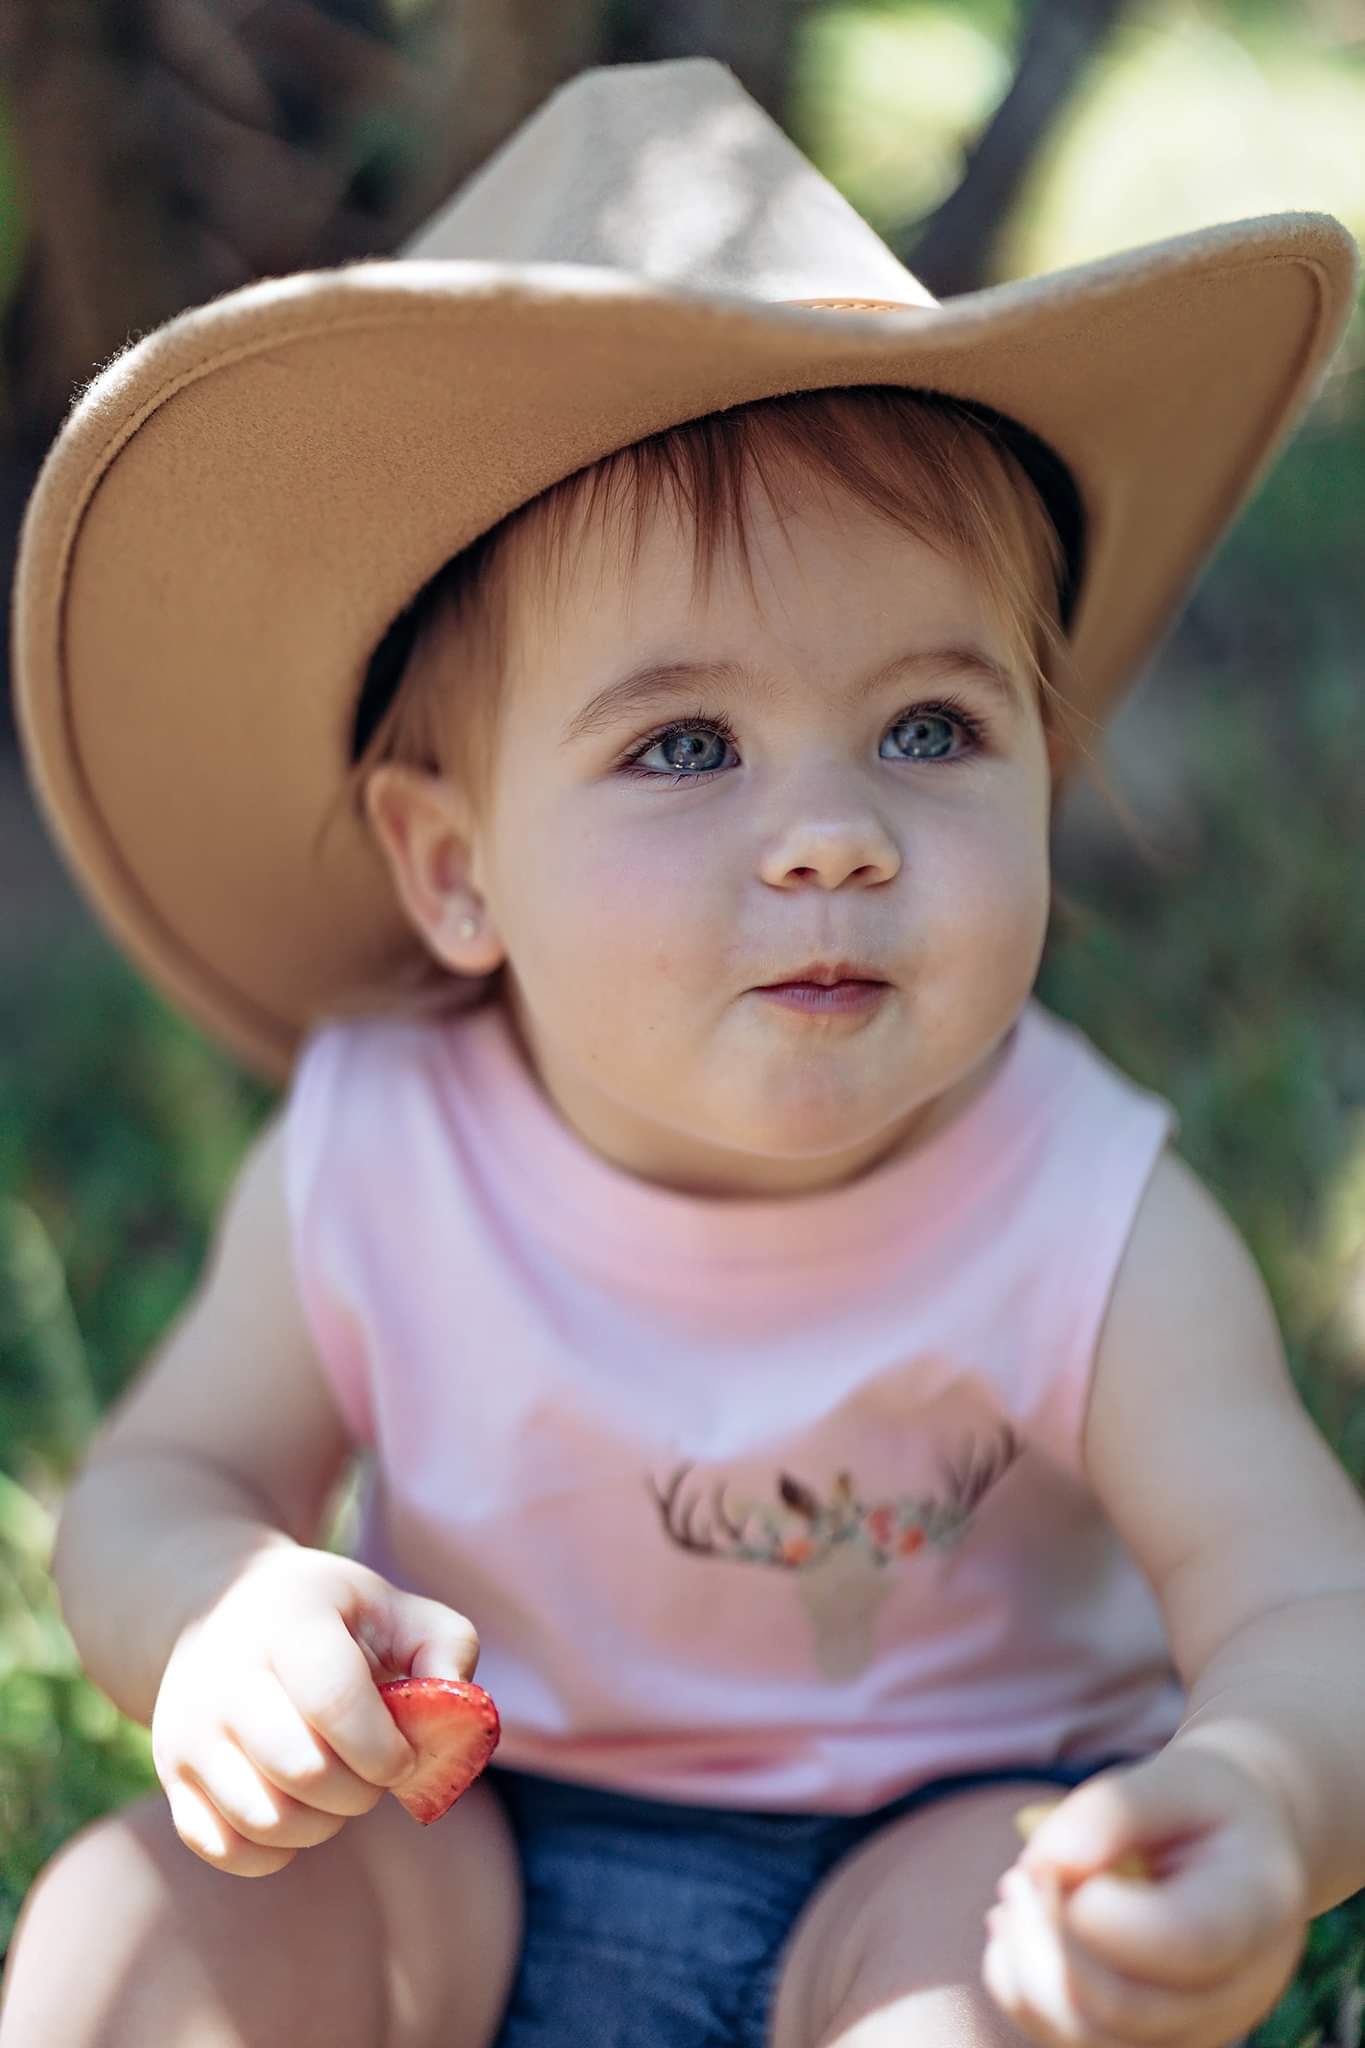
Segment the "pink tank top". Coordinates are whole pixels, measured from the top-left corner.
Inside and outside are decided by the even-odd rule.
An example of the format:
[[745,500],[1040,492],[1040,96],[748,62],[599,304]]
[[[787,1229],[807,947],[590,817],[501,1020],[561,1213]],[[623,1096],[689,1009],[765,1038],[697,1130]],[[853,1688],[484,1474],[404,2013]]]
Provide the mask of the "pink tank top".
[[987,1088],[919,1148],[834,1191],[789,1199],[696,1198],[636,1180],[583,1143],[544,1096],[498,1004],[456,1018],[327,1020],[304,1042],[286,1109],[286,1171],[297,1282],[321,1363],[365,1462],[354,1554],[390,1580],[469,1615],[482,1641],[477,1676],[497,1700],[503,1731],[498,1762],[650,1796],[739,1807],[863,1813],[937,1774],[1162,1746],[1185,1705],[1154,1594],[1098,1508],[1080,1453],[1098,1331],[1145,1183],[1178,1118],[1171,1105],[1118,1071],[1079,1030],[1029,999]]

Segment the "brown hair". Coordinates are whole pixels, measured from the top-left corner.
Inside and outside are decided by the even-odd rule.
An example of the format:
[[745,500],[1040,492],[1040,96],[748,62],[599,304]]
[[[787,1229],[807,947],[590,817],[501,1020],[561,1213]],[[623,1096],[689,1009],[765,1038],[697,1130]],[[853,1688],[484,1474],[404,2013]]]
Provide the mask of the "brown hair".
[[[744,493],[752,474],[777,510],[774,478],[795,471],[866,506],[967,566],[986,593],[1015,671],[1033,683],[1045,732],[1068,726],[1077,713],[1068,701],[1069,625],[1082,570],[1083,514],[1069,473],[1044,443],[987,407],[898,386],[862,386],[783,394],[702,416],[628,445],[557,482],[478,537],[439,569],[390,628],[374,655],[356,713],[352,764],[342,796],[363,819],[367,778],[381,763],[394,762],[454,777],[479,811],[491,784],[517,589],[558,591],[572,567],[574,524],[631,515],[630,567],[637,565],[647,521],[664,503],[692,524],[694,586],[707,590],[720,548],[733,537],[753,589]],[[422,947],[407,977],[348,997],[345,1008],[425,1009],[472,995],[468,977],[453,975]]]

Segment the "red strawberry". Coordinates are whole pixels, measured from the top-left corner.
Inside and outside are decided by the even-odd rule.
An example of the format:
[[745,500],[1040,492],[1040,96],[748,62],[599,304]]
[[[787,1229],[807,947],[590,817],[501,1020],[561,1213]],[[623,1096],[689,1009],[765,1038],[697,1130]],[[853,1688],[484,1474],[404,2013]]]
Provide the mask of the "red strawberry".
[[413,1817],[426,1826],[440,1817],[481,1773],[499,1742],[500,1724],[496,1706],[486,1690],[472,1682],[433,1677],[406,1677],[382,1683],[378,1688],[402,1735],[417,1753],[418,1762],[411,1776],[391,1790]]

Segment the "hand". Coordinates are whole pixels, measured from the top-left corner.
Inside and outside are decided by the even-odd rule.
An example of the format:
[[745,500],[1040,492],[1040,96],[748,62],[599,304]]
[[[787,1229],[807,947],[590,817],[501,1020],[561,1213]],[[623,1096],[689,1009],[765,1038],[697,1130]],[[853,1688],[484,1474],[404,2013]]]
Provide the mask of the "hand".
[[478,1638],[469,1620],[440,1603],[399,1589],[356,1560],[301,1546],[272,1548],[251,1562],[229,1588],[178,1636],[162,1677],[151,1722],[153,1761],[182,1841],[212,1867],[241,1876],[264,1876],[286,1866],[299,1850],[328,1840],[407,1777],[418,1761],[378,1689],[387,1676],[470,1678],[478,1660]]
[[[998,2006],[1041,2048],[1225,2048],[1266,2017],[1294,1976],[1307,1934],[1308,1877],[1286,1811],[1277,1797],[1247,1770],[1212,1752],[1175,1744],[1141,1763],[1105,1771],[1071,1791],[1040,1826],[1000,1885],[1002,1903],[991,1909],[981,1979]],[[1131,1851],[1145,1851],[1154,1874],[1150,1883],[1112,1875],[1111,1866]]]

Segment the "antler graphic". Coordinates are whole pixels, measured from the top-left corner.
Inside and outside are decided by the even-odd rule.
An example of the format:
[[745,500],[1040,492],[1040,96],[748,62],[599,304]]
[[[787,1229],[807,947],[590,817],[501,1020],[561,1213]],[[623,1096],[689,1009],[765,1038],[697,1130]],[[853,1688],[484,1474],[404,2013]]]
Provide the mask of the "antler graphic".
[[783,1504],[813,1524],[821,1513],[821,1504],[814,1492],[786,1472],[779,1473],[778,1492]]
[[954,1517],[964,1520],[971,1515],[983,1497],[999,1480],[1021,1452],[1022,1446],[1009,1424],[1002,1424],[995,1442],[978,1459],[974,1442],[970,1438],[963,1457],[957,1461],[940,1459],[940,1469],[943,1473]]
[[[648,1483],[650,1492],[658,1507],[668,1536],[679,1547],[700,1555],[728,1555],[728,1549],[717,1542],[713,1531],[703,1536],[694,1535],[691,1523],[700,1501],[681,1501],[680,1527],[673,1526],[675,1505],[680,1503],[680,1490],[687,1473],[693,1468],[688,1462],[677,1469],[666,1491],[659,1490],[650,1479]],[[724,1482],[719,1482],[712,1492],[712,1507],[715,1520],[734,1544],[744,1541],[744,1525],[733,1522],[726,1510],[724,1502]]]
[[712,1525],[698,1530],[692,1526],[702,1501],[700,1493],[689,1502],[682,1490],[693,1463],[680,1465],[664,1490],[647,1481],[670,1542],[693,1554],[767,1565],[799,1573],[814,1568],[844,1545],[860,1548],[875,1567],[914,1555],[922,1546],[950,1550],[962,1539],[976,1506],[1020,1454],[1021,1444],[1008,1424],[1001,1424],[995,1440],[980,1453],[969,1436],[965,1452],[954,1461],[939,1460],[945,1492],[938,1500],[908,1494],[866,1505],[856,1497],[851,1474],[839,1472],[826,1505],[812,1488],[783,1470],[777,1477],[778,1512],[747,1502],[738,1520],[727,1508],[724,1482],[718,1482],[711,1491]]
[[947,1487],[941,1500],[905,1493],[868,1504],[859,1498],[850,1471],[838,1471],[825,1503],[816,1490],[785,1470],[776,1474],[777,1511],[757,1501],[744,1503],[738,1519],[727,1508],[723,1480],[712,1487],[710,1527],[693,1528],[703,1492],[689,1501],[682,1490],[693,1463],[679,1465],[665,1488],[646,1482],[670,1542],[691,1554],[769,1566],[795,1574],[796,1591],[813,1629],[816,1660],[827,1677],[840,1681],[865,1669],[874,1652],[874,1620],[891,1591],[889,1566],[932,1551],[951,1552],[963,1538],[977,1504],[1019,1454],[1022,1447],[1007,1424],[981,1455],[969,1437],[965,1453],[955,1461],[939,1461]]

